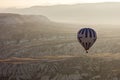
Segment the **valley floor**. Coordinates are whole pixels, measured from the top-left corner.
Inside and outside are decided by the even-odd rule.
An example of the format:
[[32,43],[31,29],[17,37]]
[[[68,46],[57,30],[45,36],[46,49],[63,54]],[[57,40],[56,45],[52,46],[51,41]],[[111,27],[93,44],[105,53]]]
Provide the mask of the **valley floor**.
[[120,78],[120,55],[119,53],[113,54],[108,53],[104,54],[82,54],[78,56],[46,56],[35,58],[20,58],[14,57],[7,59],[1,59],[0,62],[0,80],[119,80]]

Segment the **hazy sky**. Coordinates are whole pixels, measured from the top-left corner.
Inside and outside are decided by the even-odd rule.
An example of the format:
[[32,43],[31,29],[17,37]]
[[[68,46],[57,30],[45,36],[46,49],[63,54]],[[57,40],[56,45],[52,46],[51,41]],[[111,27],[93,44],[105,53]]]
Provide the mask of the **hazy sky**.
[[103,2],[120,2],[120,0],[0,0],[0,8],[16,7],[28,7],[38,5],[50,5],[63,4],[70,4],[83,3],[90,3]]

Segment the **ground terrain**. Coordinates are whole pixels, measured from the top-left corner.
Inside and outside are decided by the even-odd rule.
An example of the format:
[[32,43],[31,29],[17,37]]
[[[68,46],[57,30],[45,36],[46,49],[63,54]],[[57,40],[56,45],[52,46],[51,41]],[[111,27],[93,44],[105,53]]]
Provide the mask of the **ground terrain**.
[[[41,15],[23,15],[6,13],[2,13],[1,15],[0,13],[0,80],[119,80],[120,78],[120,41],[120,33],[119,35],[120,30],[119,25],[101,24],[87,24],[89,25],[81,24],[72,24],[60,23],[52,21],[46,17]],[[97,40],[95,44],[91,47],[88,54],[85,53],[85,51],[79,43],[77,39],[77,32],[83,27],[90,27],[94,29],[97,33]]]

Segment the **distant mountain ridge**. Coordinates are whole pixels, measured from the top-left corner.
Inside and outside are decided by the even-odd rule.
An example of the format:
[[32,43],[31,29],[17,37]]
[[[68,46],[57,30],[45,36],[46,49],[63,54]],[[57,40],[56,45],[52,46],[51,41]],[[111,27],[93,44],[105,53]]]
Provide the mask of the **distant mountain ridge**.
[[119,24],[120,18],[120,3],[111,2],[109,3],[88,3],[84,4],[68,5],[62,5],[46,6],[34,6],[29,8],[17,9],[10,9],[2,10],[0,11],[1,13],[4,12],[9,13],[7,12],[12,13],[27,14],[31,15],[29,14],[36,15],[42,15],[46,16],[51,19],[55,21],[67,22],[71,22],[87,24]]
[[27,39],[31,37],[32,40],[33,37],[37,38],[35,37],[39,38],[39,36],[43,34],[56,33],[64,33],[64,32],[66,33],[65,29],[66,30],[69,32],[70,32],[66,26],[69,26],[66,24],[54,22],[49,19],[45,16],[41,15],[24,15],[9,13],[0,13],[0,38],[2,41],[5,40],[3,41],[8,40],[16,40],[13,38],[19,37],[19,39],[25,39],[23,38]]
[[2,23],[7,24],[22,24],[26,22],[30,22],[28,23],[33,22],[31,23],[36,22],[49,22],[50,21],[47,17],[40,15],[24,15],[9,13],[0,13],[0,24],[4,24]]
[[[24,15],[9,13],[1,13],[0,16],[0,56],[1,54],[0,58],[5,58],[14,56],[18,56],[20,57],[25,56],[24,53],[25,52],[26,54],[26,50],[33,54],[36,53],[42,55],[38,50],[42,49],[46,46],[43,45],[49,45],[47,46],[56,45],[64,42],[62,41],[60,43],[60,39],[62,40],[67,39],[66,38],[71,36],[71,34],[76,30],[73,28],[71,28],[71,25],[60,23],[55,22],[50,20],[46,17],[41,15]],[[59,41],[57,42],[55,44],[55,41]],[[45,50],[43,51],[47,51],[49,50]],[[33,51],[34,53],[33,53],[30,51]],[[51,42],[52,40],[53,42],[53,43]],[[71,42],[71,40],[69,37],[70,40]],[[23,51],[23,55],[22,53]],[[34,49],[36,50],[33,50]],[[44,53],[43,54],[44,56]]]

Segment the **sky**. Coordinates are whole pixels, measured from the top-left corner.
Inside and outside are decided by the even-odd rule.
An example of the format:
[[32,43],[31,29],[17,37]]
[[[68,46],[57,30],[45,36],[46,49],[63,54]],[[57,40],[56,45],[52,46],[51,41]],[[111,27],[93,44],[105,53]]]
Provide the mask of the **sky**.
[[39,6],[37,5],[41,6],[52,5],[65,4],[72,4],[85,3],[91,3],[104,2],[120,2],[120,0],[0,0],[0,8],[14,8],[12,7],[21,8],[33,6]]

